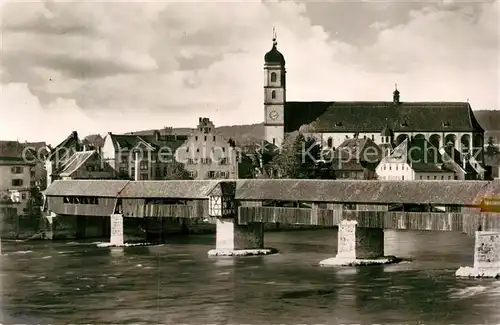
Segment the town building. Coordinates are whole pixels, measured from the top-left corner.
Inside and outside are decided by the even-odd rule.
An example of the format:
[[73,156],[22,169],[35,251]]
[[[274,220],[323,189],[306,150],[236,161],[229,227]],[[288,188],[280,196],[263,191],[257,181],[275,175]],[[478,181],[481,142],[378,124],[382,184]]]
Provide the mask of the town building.
[[36,185],[42,189],[46,189],[46,177],[45,166],[44,164],[49,152],[49,148],[45,142],[26,142],[22,143],[18,141],[0,141],[0,156],[12,158],[21,158],[32,165],[31,170],[31,185]]
[[35,173],[34,171],[35,163],[18,156],[0,156],[0,208],[5,214],[9,209],[8,215],[18,215],[22,214],[27,206],[31,187],[35,185]]
[[235,145],[234,141],[228,139],[217,133],[213,122],[208,118],[200,117],[197,128],[190,134],[186,142],[176,150],[176,158],[178,162],[182,163],[193,179],[201,180],[210,179],[233,179],[238,178],[238,171],[240,154]]
[[58,179],[57,171],[60,171],[67,162],[75,153],[83,150],[83,146],[78,136],[77,131],[73,131],[68,137],[55,147],[51,150],[45,162],[45,170],[47,174],[47,186],[49,186],[54,180]]
[[167,167],[175,162],[175,153],[178,148],[184,144],[188,137],[184,135],[168,134],[161,134],[157,130],[151,135],[117,134],[109,133],[105,138],[102,153],[105,162],[111,166],[117,173],[117,177],[141,180],[164,180],[167,172]]
[[485,179],[485,174],[486,170],[475,158],[461,153],[455,148],[450,144],[449,144],[439,149],[439,151],[447,163],[450,168],[455,172],[455,179],[462,180],[481,180]]
[[377,167],[376,172],[379,180],[451,180],[456,179],[454,170],[449,161],[446,160],[439,151],[439,149],[433,146],[430,142],[423,138],[411,138],[405,140],[395,148],[391,154],[383,158]]
[[115,170],[107,163],[103,159],[99,150],[93,150],[89,151],[82,151],[76,152],[62,165],[60,169],[52,173],[52,180],[61,179],[65,180],[72,179],[113,179],[117,176]]
[[478,150],[481,154],[477,155],[477,161],[483,162],[482,149],[484,145],[484,130],[476,119],[469,102],[406,102],[401,99],[400,91],[396,88],[390,101],[353,101],[349,102],[333,101],[328,102],[310,101],[287,101],[285,58],[277,49],[276,37],[274,37],[272,48],[264,57],[264,67],[265,77],[264,86],[265,140],[280,147],[285,135],[295,131],[303,130],[315,137],[326,147],[337,147],[347,138],[368,138],[381,145],[385,137],[389,136],[392,140],[389,144],[394,147],[400,145],[405,139],[422,137],[438,148],[451,142],[460,152],[475,154]]
[[342,144],[333,151],[332,168],[335,170],[335,179],[348,179],[369,180],[373,180],[377,179],[376,168],[381,160],[382,158],[382,150],[373,140],[366,138],[361,139],[357,138],[345,140]]

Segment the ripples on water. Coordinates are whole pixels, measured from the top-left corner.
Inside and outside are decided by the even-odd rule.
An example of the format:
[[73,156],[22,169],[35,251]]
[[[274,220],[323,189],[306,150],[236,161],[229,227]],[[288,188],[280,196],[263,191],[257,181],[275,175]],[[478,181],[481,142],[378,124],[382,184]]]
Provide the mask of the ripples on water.
[[411,262],[396,265],[335,268],[318,267],[319,260],[334,256],[336,251],[336,229],[322,230],[266,233],[266,246],[278,248],[282,253],[269,256],[229,258],[220,257],[210,258],[206,252],[214,246],[214,235],[193,236],[177,239],[160,246],[115,248],[97,247],[96,243],[56,242],[4,243],[0,274],[1,288],[2,323],[47,324],[107,324],[331,324],[499,324],[500,320],[497,304],[500,299],[500,281],[490,280],[458,279],[453,276],[458,267],[473,264],[473,238],[459,233],[419,232],[386,232],[386,254],[415,259]]

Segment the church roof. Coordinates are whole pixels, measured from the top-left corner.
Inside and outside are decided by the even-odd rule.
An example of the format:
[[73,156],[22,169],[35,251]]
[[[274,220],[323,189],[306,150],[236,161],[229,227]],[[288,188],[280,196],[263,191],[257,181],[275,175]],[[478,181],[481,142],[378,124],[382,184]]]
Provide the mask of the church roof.
[[285,59],[282,53],[279,52],[275,44],[273,44],[273,46],[271,50],[265,54],[264,61],[265,59],[265,63],[278,64],[282,65],[283,67],[285,64]]
[[355,102],[285,102],[285,132],[292,132],[298,130],[303,124],[308,124],[317,132],[371,132],[378,133],[387,126],[394,132],[484,132],[484,130],[476,120],[470,105],[465,102],[402,102],[398,104],[391,102]]

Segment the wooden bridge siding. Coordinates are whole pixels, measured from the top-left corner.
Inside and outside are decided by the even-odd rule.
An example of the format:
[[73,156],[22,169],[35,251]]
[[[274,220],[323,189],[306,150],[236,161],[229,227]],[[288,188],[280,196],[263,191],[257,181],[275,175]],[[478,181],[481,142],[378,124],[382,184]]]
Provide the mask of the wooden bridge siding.
[[98,204],[76,204],[64,203],[62,196],[48,196],[47,199],[48,209],[53,212],[60,215],[90,216],[110,216],[113,212],[116,201],[116,198],[108,198],[98,197]]
[[178,218],[205,218],[208,214],[208,200],[194,200],[188,201],[186,205],[172,204],[145,204],[145,199],[123,199],[122,202],[123,217],[130,217],[142,218],[153,217]]
[[476,230],[477,231],[480,226],[482,231],[500,230],[500,213],[490,212],[469,212],[463,214],[463,232],[473,236]]
[[465,233],[473,234],[476,229],[467,231],[467,227],[464,223],[467,218],[473,218],[471,224],[475,224],[482,223],[482,230],[491,230],[500,228],[500,214],[490,213],[478,213],[468,215],[461,213],[404,212],[339,210],[295,208],[253,207],[240,206],[239,209],[239,224],[246,224],[251,222],[300,224],[309,225],[334,226],[339,224],[341,220],[356,220],[359,227],[376,228],[418,230],[447,231],[467,232]]

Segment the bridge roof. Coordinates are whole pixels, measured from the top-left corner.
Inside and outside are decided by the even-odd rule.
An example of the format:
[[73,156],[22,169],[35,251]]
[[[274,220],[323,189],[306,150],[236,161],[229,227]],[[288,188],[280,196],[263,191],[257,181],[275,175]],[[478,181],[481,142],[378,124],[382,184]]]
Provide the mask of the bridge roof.
[[282,179],[280,180],[241,180],[237,181],[236,198],[240,200],[266,200],[271,199],[287,201],[320,202],[345,202],[374,204],[379,203],[396,203],[473,205],[477,195],[488,187],[490,183],[483,181],[402,181],[330,180],[308,180]]
[[216,180],[169,180],[167,181],[130,181],[119,194],[118,197],[123,198],[173,198],[196,199],[207,199],[209,194],[220,181]]
[[43,192],[47,196],[81,196],[104,197],[117,197],[118,193],[130,182],[127,180],[56,180]]
[[495,201],[500,202],[500,179],[496,179],[491,182],[490,181],[489,186],[488,186],[482,189],[478,194],[476,198],[475,203],[480,204],[484,200],[491,202]]

